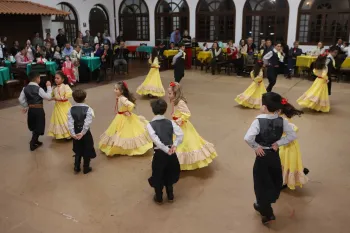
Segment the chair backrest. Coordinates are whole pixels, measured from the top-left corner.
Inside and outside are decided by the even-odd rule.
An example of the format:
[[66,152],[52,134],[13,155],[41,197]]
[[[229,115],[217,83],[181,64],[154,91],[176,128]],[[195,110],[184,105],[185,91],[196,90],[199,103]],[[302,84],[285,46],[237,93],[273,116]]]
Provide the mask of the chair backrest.
[[44,64],[32,64],[32,71],[33,71],[37,72],[41,74],[45,74],[46,72],[46,65]]

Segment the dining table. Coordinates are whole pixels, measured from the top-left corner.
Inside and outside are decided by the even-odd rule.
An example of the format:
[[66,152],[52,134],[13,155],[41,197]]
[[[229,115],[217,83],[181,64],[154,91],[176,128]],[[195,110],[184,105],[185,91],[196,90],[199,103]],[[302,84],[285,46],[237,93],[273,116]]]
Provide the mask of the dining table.
[[81,63],[86,64],[88,68],[90,72],[96,71],[95,70],[100,68],[101,64],[101,58],[99,57],[90,57],[84,56],[86,57],[81,57],[80,62]]
[[[46,69],[51,75],[55,76],[57,69],[57,63],[53,61],[48,61],[44,63],[46,67]],[[32,65],[36,64],[38,63],[31,63],[27,64],[26,72],[28,76],[29,74],[30,73],[32,69]]]
[[3,85],[7,83],[5,82],[11,79],[10,70],[8,67],[0,67],[0,85],[3,86],[5,86]]

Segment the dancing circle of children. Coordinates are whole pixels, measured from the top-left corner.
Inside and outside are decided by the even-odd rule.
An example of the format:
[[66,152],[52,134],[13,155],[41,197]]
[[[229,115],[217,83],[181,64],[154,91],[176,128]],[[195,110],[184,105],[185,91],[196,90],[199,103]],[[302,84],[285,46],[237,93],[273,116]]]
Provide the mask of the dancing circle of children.
[[[253,205],[254,209],[261,214],[263,224],[267,224],[276,219],[272,208],[271,204],[276,202],[279,197],[283,182],[281,161],[278,151],[279,147],[288,144],[297,138],[295,132],[287,120],[279,116],[281,110],[285,108],[286,100],[282,98],[279,94],[273,92],[270,92],[263,94],[262,99],[261,114],[256,117],[245,135],[244,139],[251,148],[255,151],[256,157],[253,169],[254,191],[255,191],[256,201]],[[282,136],[284,132],[286,136]]]

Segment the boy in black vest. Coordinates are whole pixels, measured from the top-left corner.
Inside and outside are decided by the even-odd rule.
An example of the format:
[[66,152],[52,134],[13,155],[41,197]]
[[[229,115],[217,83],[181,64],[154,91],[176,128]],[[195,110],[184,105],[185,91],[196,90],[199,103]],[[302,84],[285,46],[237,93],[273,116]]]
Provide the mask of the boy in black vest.
[[184,44],[180,42],[179,47],[179,51],[173,58],[172,64],[174,67],[174,74],[175,82],[181,83],[180,82],[181,80],[184,76],[185,65],[185,61],[186,53],[184,52],[185,48]]
[[336,66],[336,62],[335,58],[336,58],[339,52],[339,51],[338,47],[334,46],[330,47],[328,56],[327,57],[326,63],[328,70],[328,78],[329,82],[327,83],[328,87],[328,94],[331,95],[332,80],[331,76],[335,74],[337,69]]
[[267,68],[267,77],[269,81],[269,84],[267,88],[266,87],[267,92],[271,92],[273,87],[276,83],[277,79],[277,76],[279,72],[279,66],[280,62],[284,63],[284,54],[282,50],[283,49],[281,43],[276,43],[276,44],[273,50],[265,54],[263,58],[264,64]]
[[93,110],[88,105],[84,104],[87,95],[85,91],[77,89],[73,93],[73,98],[76,103],[74,106],[72,106],[68,113],[68,127],[71,135],[73,139],[73,150],[75,153],[75,160],[74,169],[75,173],[79,173],[81,170],[81,159],[84,158],[83,167],[83,173],[86,174],[92,171],[92,169],[90,166],[90,159],[96,157],[96,153],[94,148],[94,144],[90,128],[94,114]]
[[45,129],[45,113],[43,107],[43,99],[51,100],[51,96],[52,90],[50,81],[46,81],[47,91],[46,93],[39,85],[40,81],[40,74],[36,72],[31,72],[29,75],[30,83],[24,88],[21,93],[18,100],[23,108],[23,113],[28,113],[27,123],[29,129],[32,133],[32,138],[30,142],[30,150],[33,151],[43,144],[43,143],[38,140],[40,135],[44,135]]
[[[176,149],[183,139],[183,133],[180,127],[172,121],[166,119],[164,115],[167,109],[167,103],[162,99],[158,99],[151,102],[152,111],[156,115],[151,122],[147,125],[147,129],[151,138],[154,143],[154,155],[152,163],[152,176],[148,179],[150,186],[155,189],[154,201],[158,204],[162,204],[163,200],[163,188],[165,185],[168,201],[172,203],[174,199],[173,186],[179,179],[180,171],[180,165],[176,153]],[[175,140],[173,143],[173,134],[177,135]]]

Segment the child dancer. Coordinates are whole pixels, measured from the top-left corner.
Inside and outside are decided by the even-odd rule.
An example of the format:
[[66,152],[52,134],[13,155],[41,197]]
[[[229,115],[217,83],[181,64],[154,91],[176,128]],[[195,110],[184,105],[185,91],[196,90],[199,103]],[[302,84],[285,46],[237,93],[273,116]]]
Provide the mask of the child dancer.
[[120,81],[115,86],[115,90],[117,98],[115,107],[116,115],[114,119],[108,128],[101,137],[99,145],[100,150],[108,156],[119,155],[126,155],[130,156],[137,155],[142,155],[152,148],[153,144],[145,127],[147,123],[145,119],[131,112],[134,109],[136,100],[130,92],[125,81]]
[[64,74],[68,79],[68,81],[69,85],[73,86],[75,82],[76,84],[76,79],[74,73],[74,65],[71,61],[69,56],[66,56],[65,58],[65,62],[63,64],[62,70]]
[[187,102],[183,94],[180,84],[178,83],[171,82],[168,91],[169,98],[171,103],[173,107],[172,117],[175,122],[180,126],[183,131],[184,135],[184,139],[181,145],[177,149],[177,155],[181,166],[181,170],[193,170],[204,167],[208,166],[217,155],[215,150],[214,145],[206,141],[199,135],[194,127],[189,120],[191,114],[187,106]]
[[70,133],[68,127],[68,121],[67,114],[71,108],[71,104],[68,99],[68,98],[72,97],[72,91],[69,85],[64,84],[65,76],[62,71],[57,71],[55,77],[55,82],[57,86],[53,89],[52,96],[52,100],[56,101],[54,109],[51,118],[51,123],[49,127],[48,135],[57,139],[71,139]]
[[[257,116],[248,130],[244,138],[248,145],[255,150],[256,158],[253,169],[254,187],[257,202],[254,203],[254,207],[262,216],[262,223],[266,224],[275,219],[271,205],[271,204],[276,202],[279,197],[283,181],[281,163],[278,151],[278,147],[286,145],[296,139],[296,135],[292,128],[287,121],[279,116],[280,110],[284,108],[282,97],[276,93],[270,92],[264,94],[262,97],[262,101],[261,114]],[[283,132],[285,132],[286,136],[282,137]]]
[[[303,167],[302,159],[301,158],[300,147],[297,139],[288,144],[280,147],[279,150],[280,159],[281,159],[283,179],[283,188],[287,187],[292,190],[294,190],[296,186],[302,187],[302,185],[306,184],[308,180],[306,176],[309,171],[308,169]],[[282,117],[284,117],[289,123],[289,124],[296,133],[298,131],[298,127],[290,122],[291,118],[295,116],[301,116],[303,112],[294,108],[286,99],[283,99],[283,107],[281,113]],[[287,135],[284,132],[283,136]]]
[[326,64],[327,56],[319,56],[315,63],[315,68],[313,71],[315,76],[317,77],[310,88],[296,101],[300,106],[318,111],[325,112],[330,112],[329,92],[327,84],[329,83],[328,70]]
[[261,102],[262,94],[266,93],[265,84],[264,86],[263,79],[263,68],[262,70],[263,63],[261,62],[257,62],[253,70],[250,74],[253,81],[249,87],[242,93],[238,95],[235,99],[236,102],[241,105],[250,108],[260,109],[261,105]]
[[81,159],[84,158],[83,167],[83,173],[86,174],[92,171],[92,169],[90,166],[90,160],[96,157],[96,153],[94,148],[94,144],[92,135],[90,131],[90,126],[92,122],[92,118],[94,117],[94,113],[91,107],[90,107],[84,103],[87,95],[85,91],[77,89],[73,93],[73,98],[76,103],[74,106],[72,106],[68,112],[68,125],[70,133],[73,138],[73,150],[75,154],[75,158],[74,169],[75,173],[79,173],[81,170]]
[[332,83],[331,75],[335,73],[336,71],[336,64],[335,57],[337,57],[339,50],[339,48],[335,46],[332,46],[329,50],[329,55],[328,53],[326,63],[328,70],[328,84],[327,82],[328,88],[328,94],[331,95],[331,91]]
[[179,52],[173,58],[172,64],[174,67],[174,76],[175,82],[180,83],[181,80],[184,76],[185,65],[185,61],[186,53],[184,52],[185,48],[184,44],[180,43],[179,46]]
[[150,96],[161,97],[165,95],[165,91],[163,87],[159,71],[160,66],[159,63],[158,56],[158,52],[155,48],[152,50],[152,54],[149,60],[150,65],[151,63],[151,68],[146,78],[142,84],[138,87],[136,92],[140,95],[146,95]]
[[277,42],[273,50],[264,55],[263,59],[265,67],[266,65],[267,67],[267,77],[269,81],[269,84],[267,88],[266,87],[267,92],[271,92],[275,84],[276,84],[277,78],[279,71],[279,64],[284,62],[284,57],[283,48],[280,42]]
[[40,74],[36,72],[31,72],[29,75],[30,82],[22,91],[18,99],[20,103],[23,108],[23,113],[28,113],[27,123],[29,129],[32,133],[32,138],[30,142],[30,150],[33,151],[43,144],[38,140],[39,136],[44,134],[45,128],[45,113],[43,107],[43,99],[51,100],[51,96],[52,90],[50,81],[46,81],[47,91],[46,93],[42,88],[39,87],[40,79]]
[[[168,201],[170,202],[174,201],[173,186],[179,179],[180,171],[180,165],[176,153],[176,149],[183,139],[183,133],[180,127],[172,121],[166,119],[164,115],[167,109],[167,103],[162,99],[158,99],[151,102],[152,111],[156,115],[151,122],[147,125],[147,129],[154,144],[154,155],[152,163],[152,176],[148,179],[149,183],[155,190],[154,202],[161,204],[163,200],[162,190],[165,185]],[[173,135],[177,136],[173,142]]]

